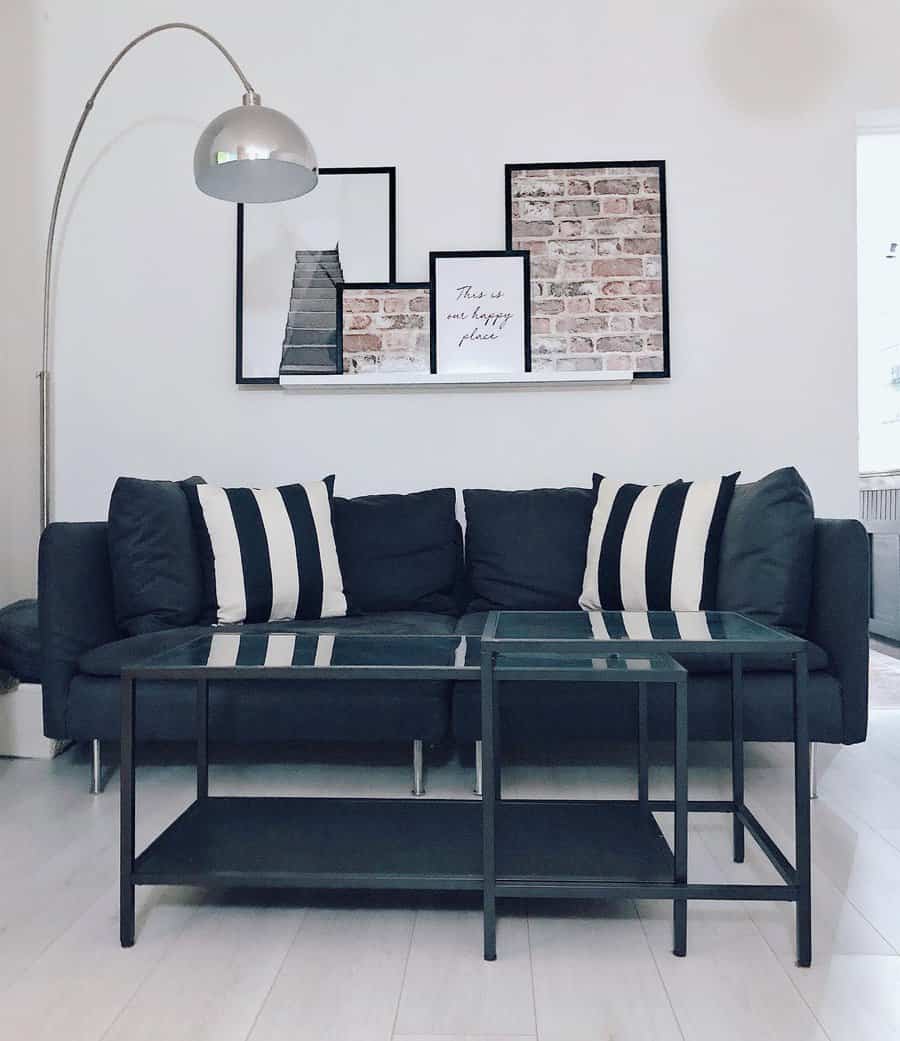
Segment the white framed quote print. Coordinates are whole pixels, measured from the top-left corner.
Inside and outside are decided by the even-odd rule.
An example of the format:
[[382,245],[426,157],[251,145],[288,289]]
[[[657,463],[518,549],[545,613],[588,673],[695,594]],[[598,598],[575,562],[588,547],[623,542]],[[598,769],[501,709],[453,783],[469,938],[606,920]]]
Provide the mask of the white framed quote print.
[[434,252],[430,254],[430,300],[431,372],[436,375],[485,377],[496,375],[520,375],[531,372],[529,252],[524,250]]

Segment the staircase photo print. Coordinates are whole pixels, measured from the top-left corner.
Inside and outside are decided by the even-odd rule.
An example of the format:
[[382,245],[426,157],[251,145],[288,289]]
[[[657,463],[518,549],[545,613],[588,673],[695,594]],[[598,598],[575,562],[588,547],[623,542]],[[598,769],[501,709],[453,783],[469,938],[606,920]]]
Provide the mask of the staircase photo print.
[[316,190],[298,199],[264,206],[238,205],[236,333],[237,352],[236,379],[238,383],[278,383],[282,376],[340,375],[337,327],[338,287],[346,283],[383,283],[395,281],[396,180],[394,167],[366,168],[322,168]]

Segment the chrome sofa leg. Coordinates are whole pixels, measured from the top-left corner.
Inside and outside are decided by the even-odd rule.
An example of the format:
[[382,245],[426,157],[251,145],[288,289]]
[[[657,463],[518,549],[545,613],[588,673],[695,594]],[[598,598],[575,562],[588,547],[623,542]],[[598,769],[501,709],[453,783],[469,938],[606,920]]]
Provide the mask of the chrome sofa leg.
[[810,743],[810,797],[812,801],[818,798],[817,783],[816,756],[816,743]]
[[101,751],[101,744],[99,739],[93,739],[91,743],[91,757],[90,794],[97,795],[102,792],[102,774]]
[[474,793],[478,796],[482,795],[483,774],[482,771],[482,741],[478,739],[475,743],[475,774]]
[[423,742],[420,740],[413,740],[413,784],[412,793],[415,797],[425,795],[424,778]]

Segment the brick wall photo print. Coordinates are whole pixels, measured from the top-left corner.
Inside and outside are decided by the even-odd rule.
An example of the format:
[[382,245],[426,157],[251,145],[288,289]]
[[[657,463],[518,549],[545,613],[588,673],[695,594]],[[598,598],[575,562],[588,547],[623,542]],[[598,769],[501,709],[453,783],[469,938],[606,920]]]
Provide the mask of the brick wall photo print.
[[340,319],[338,323],[339,343],[343,375],[382,373],[430,373],[429,283],[407,283],[388,285],[366,285],[345,283],[339,290]]
[[514,164],[506,167],[507,248],[531,251],[532,370],[565,372],[632,371],[638,376],[668,376],[665,203],[664,163]]

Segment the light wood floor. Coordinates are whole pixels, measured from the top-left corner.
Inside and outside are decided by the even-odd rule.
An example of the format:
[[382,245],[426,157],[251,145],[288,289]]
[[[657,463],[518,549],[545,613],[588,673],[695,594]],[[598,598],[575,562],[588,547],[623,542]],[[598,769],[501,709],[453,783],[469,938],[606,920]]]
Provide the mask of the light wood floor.
[[[900,1035],[900,710],[873,711],[869,743],[849,749],[820,748],[820,799],[814,803],[814,968],[802,970],[794,966],[792,910],[782,905],[709,904],[690,907],[688,958],[671,956],[671,906],[646,902],[504,905],[497,963],[482,962],[480,914],[469,898],[352,897],[308,898],[301,894],[210,894],[184,889],[139,889],[136,947],[121,951],[117,933],[117,776],[99,798],[87,795],[86,751],[75,748],[52,763],[0,760],[0,1039],[47,1041],[454,1041],[532,1039],[543,1041],[783,1039],[787,1041],[883,1041]],[[405,794],[410,777],[401,766],[258,764],[214,768],[213,791]],[[504,777],[510,795],[624,795],[633,791],[632,749],[602,750],[603,765],[510,766]],[[748,746],[748,801],[789,854],[792,808],[789,748]],[[693,880],[776,880],[748,839],[748,863],[736,867],[729,855],[730,825],[725,817],[692,817],[690,863]],[[184,764],[139,767],[138,839],[146,840],[191,799],[192,769]],[[727,754],[722,745],[692,748],[691,796],[724,798],[728,785]],[[454,762],[428,771],[430,797],[465,796],[471,773]],[[669,789],[668,750],[654,747],[653,794]]]

